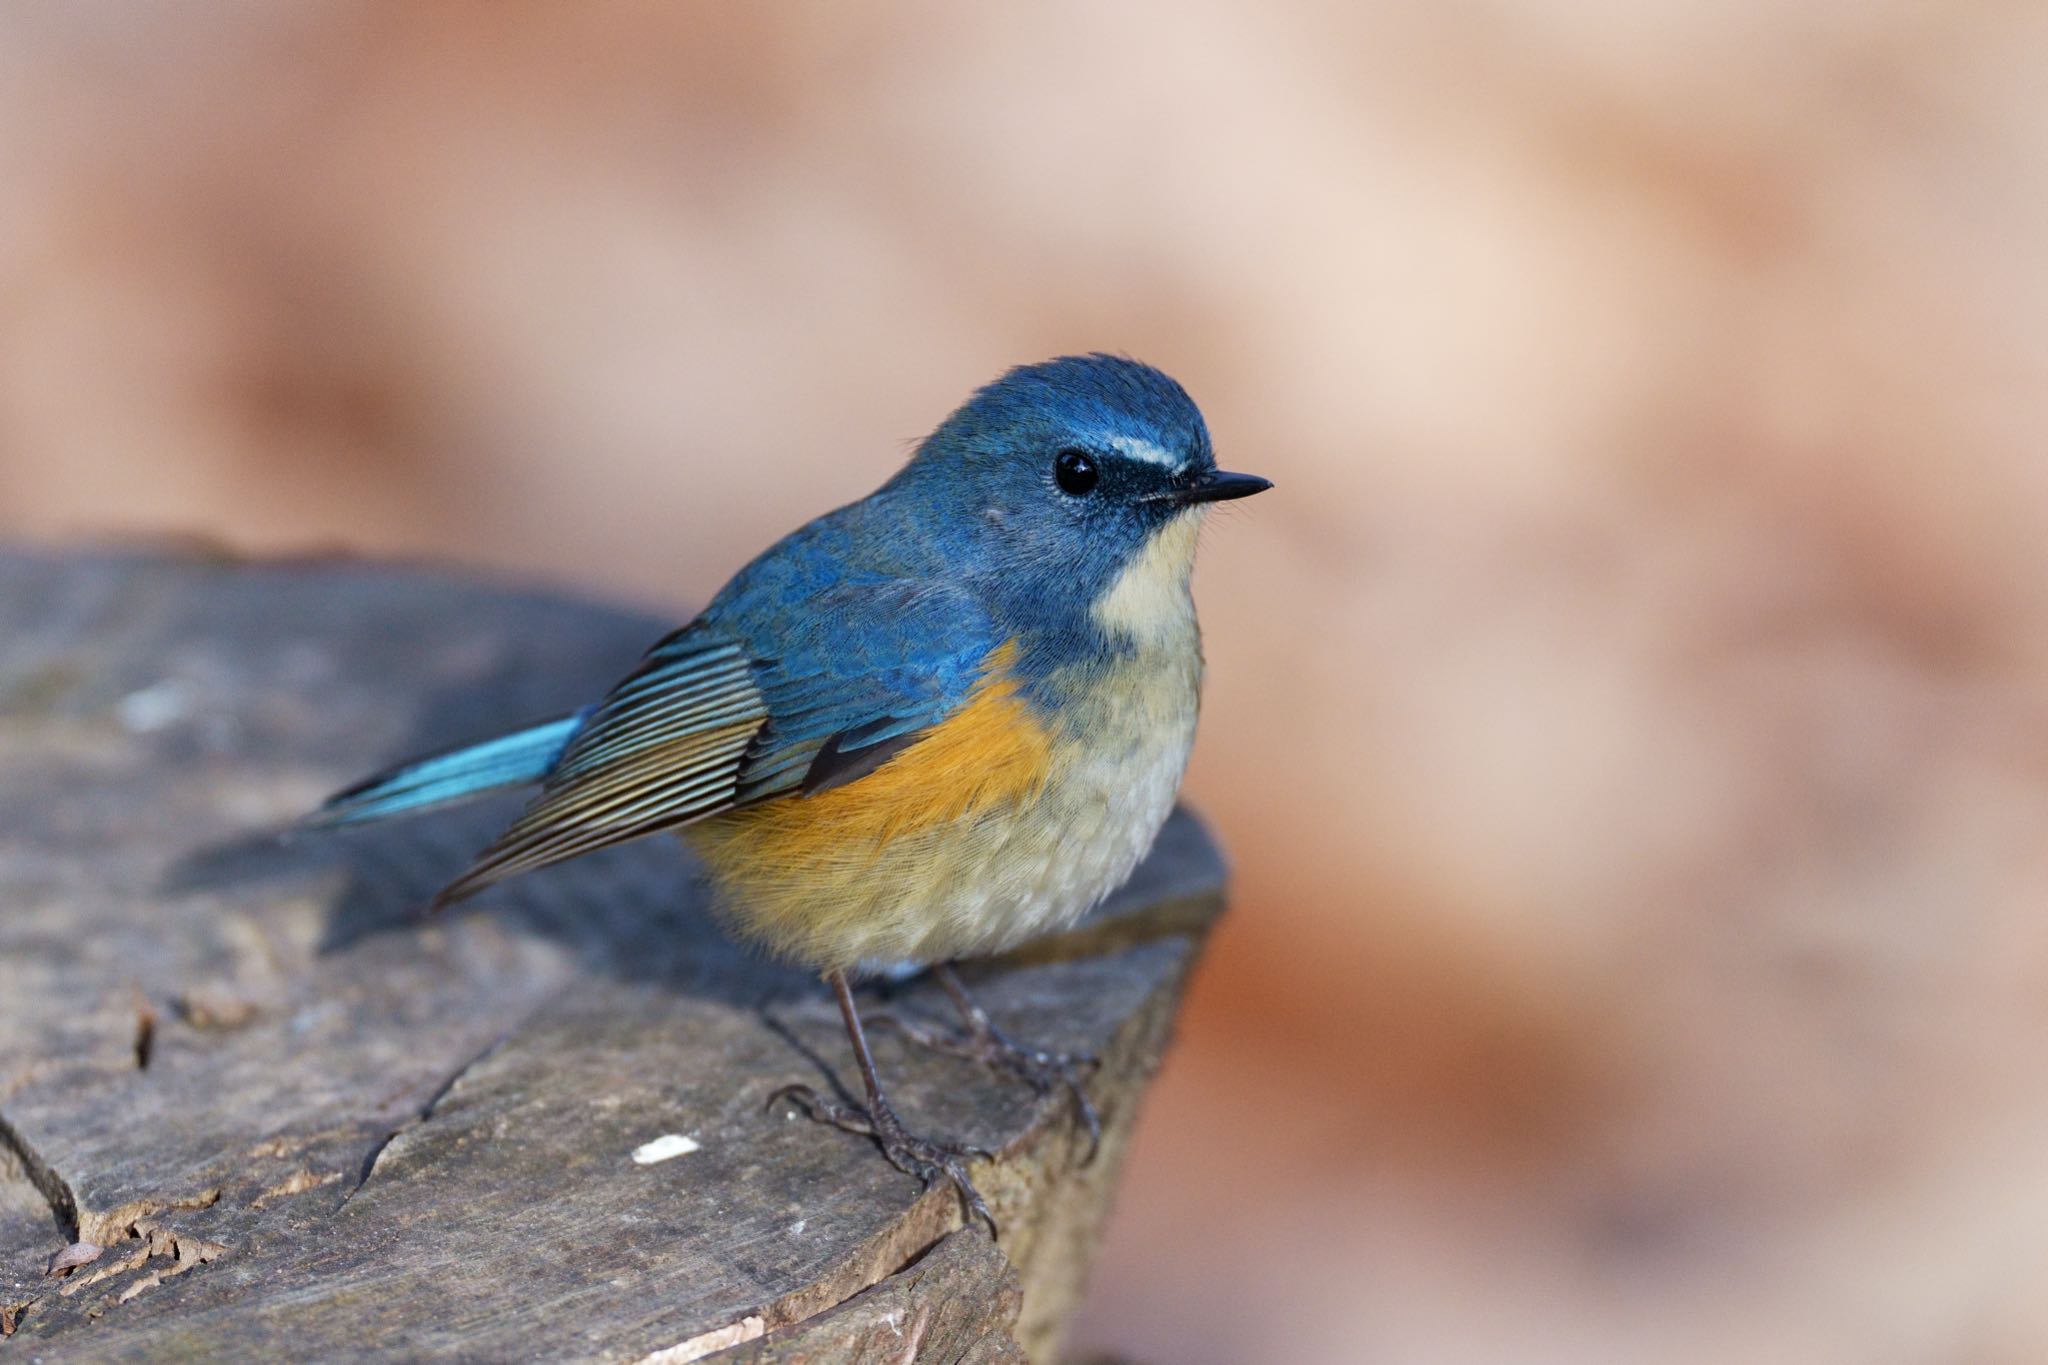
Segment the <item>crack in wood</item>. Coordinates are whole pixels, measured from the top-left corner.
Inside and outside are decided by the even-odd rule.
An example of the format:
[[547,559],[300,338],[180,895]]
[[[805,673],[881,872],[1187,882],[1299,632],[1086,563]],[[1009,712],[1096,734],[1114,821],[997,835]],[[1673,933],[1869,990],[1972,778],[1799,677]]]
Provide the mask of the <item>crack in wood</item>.
[[147,1070],[153,1058],[157,1028],[157,1015],[155,1010],[144,1003],[137,1008],[133,1050],[136,1069]]
[[439,1083],[413,1116],[387,1130],[372,1146],[364,1159],[355,1182],[334,1208],[337,1215],[368,1183],[384,1153],[399,1136],[417,1128],[429,1120],[439,1105],[453,1090],[465,1075],[496,1052],[518,1032],[522,1019],[456,1068]]
[[70,1242],[93,1239],[81,1238],[76,1196],[70,1185],[34,1148],[4,1115],[0,1113],[0,1150],[11,1156],[46,1203],[58,1228]]

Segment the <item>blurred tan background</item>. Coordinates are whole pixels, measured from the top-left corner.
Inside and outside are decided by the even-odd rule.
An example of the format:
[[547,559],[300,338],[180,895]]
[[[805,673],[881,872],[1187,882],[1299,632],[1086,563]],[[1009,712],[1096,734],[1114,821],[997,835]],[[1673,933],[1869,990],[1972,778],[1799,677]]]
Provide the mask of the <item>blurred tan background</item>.
[[1216,519],[1198,581],[1213,674],[1190,791],[1235,855],[1238,891],[1145,1124],[1081,1339],[1152,1362],[2048,1360],[2048,94],[2048,9],[2022,4],[1571,3],[1036,6],[429,3],[100,4],[0,10],[0,535],[51,540],[194,532],[240,549],[429,556],[683,610],[777,533],[876,484],[955,400],[1008,364],[1081,348],[1128,350],[1177,374],[1205,406],[1226,463],[1274,476],[1280,491]]

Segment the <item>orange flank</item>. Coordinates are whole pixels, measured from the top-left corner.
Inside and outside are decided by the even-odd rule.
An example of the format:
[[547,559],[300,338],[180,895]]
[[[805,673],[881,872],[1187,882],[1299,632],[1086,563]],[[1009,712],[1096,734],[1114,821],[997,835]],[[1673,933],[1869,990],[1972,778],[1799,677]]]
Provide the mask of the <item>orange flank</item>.
[[749,857],[774,861],[813,862],[852,851],[876,852],[898,837],[962,819],[990,807],[1029,800],[1043,783],[1050,765],[1050,740],[1020,696],[1010,672],[1018,650],[1013,640],[993,650],[984,663],[982,675],[962,707],[868,776],[814,796],[772,801],[724,816],[720,823],[748,825]]
[[973,689],[960,708],[869,775],[812,796],[790,796],[714,816],[681,832],[731,896],[740,925],[782,943],[832,935],[866,914],[893,874],[911,870],[893,866],[926,843],[923,837],[987,813],[1027,805],[1041,792],[1052,768],[1052,739],[1033,715],[1011,673],[1019,650],[1013,640],[991,652]]

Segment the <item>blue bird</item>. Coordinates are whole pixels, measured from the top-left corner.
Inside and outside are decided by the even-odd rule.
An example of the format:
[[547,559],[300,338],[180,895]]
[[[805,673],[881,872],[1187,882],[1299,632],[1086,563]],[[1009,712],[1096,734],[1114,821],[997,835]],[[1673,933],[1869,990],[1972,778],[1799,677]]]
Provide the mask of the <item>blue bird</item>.
[[1091,354],[1016,368],[974,394],[921,443],[908,463],[875,493],[802,526],[753,561],[593,707],[494,740],[401,766],[332,796],[312,821],[343,826],[421,810],[499,788],[538,783],[538,797],[435,903],[460,900],[506,877],[658,831],[677,831],[709,868],[721,914],[737,934],[781,958],[818,970],[834,989],[865,1087],[865,1109],[834,1104],[801,1085],[785,1090],[816,1119],[871,1136],[894,1164],[926,1181],[949,1178],[972,1213],[989,1216],[965,1169],[967,1148],[910,1134],[887,1102],[866,1043],[850,980],[880,963],[929,965],[960,1010],[970,1037],[964,1049],[1041,1090],[1067,1085],[1092,1135],[1098,1126],[1077,1077],[1086,1061],[1012,1045],[968,997],[949,964],[1071,925],[1130,876],[1171,811],[1194,738],[1203,662],[1189,576],[1206,505],[1267,490],[1267,479],[1217,470],[1203,416],[1180,385],[1158,370],[1125,358]]

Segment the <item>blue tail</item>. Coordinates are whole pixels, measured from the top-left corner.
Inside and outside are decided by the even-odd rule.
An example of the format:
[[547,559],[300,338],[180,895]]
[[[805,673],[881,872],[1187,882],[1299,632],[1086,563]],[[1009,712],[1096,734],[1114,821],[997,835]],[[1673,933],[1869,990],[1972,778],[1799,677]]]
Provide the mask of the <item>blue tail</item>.
[[589,714],[587,710],[474,745],[410,762],[370,778],[330,797],[305,823],[316,828],[364,823],[458,801],[505,787],[537,782],[549,772]]

